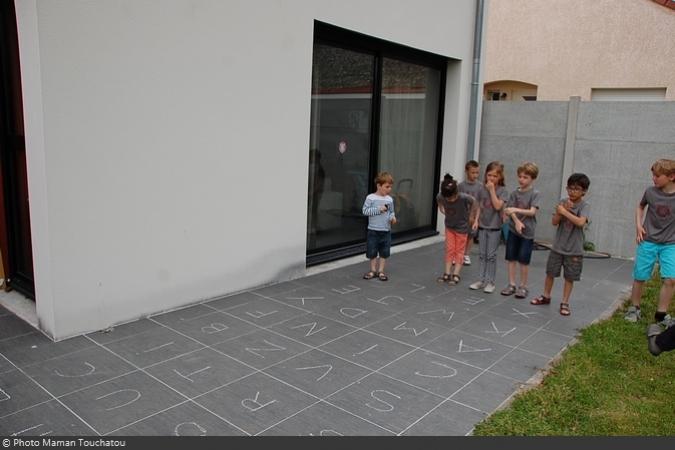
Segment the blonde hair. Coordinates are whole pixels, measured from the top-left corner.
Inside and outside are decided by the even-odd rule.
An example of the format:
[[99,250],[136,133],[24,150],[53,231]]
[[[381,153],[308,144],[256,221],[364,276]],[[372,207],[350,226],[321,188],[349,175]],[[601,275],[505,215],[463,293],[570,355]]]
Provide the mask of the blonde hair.
[[394,181],[393,177],[389,172],[383,171],[384,172],[379,172],[374,181],[375,181],[376,185],[382,185],[388,183],[393,184],[393,180]]
[[675,160],[665,159],[659,159],[652,165],[651,170],[655,175],[663,175],[670,176],[675,175]]
[[539,171],[538,166],[532,162],[526,161],[521,164],[517,169],[517,173],[519,176],[522,172],[528,175],[533,179],[536,179],[538,175]]

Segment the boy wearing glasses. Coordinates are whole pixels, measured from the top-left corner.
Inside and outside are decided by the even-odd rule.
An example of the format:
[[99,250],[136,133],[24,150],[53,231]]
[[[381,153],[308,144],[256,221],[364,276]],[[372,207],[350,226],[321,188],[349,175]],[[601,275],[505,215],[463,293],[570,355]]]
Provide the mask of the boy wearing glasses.
[[555,240],[549,254],[546,267],[546,276],[543,294],[531,300],[531,305],[545,305],[551,303],[551,293],[554,283],[554,278],[559,277],[563,267],[564,277],[563,296],[560,306],[560,314],[564,316],[570,316],[569,301],[574,282],[580,280],[583,264],[583,249],[584,237],[583,228],[589,221],[590,206],[583,199],[590,185],[590,179],[583,173],[574,173],[567,179],[567,191],[568,197],[561,200],[553,213],[552,224],[557,227]]

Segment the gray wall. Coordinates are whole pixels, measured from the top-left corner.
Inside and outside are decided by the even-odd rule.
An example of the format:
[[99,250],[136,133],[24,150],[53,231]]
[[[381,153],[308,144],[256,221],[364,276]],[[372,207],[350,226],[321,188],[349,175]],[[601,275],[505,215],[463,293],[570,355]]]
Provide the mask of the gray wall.
[[550,223],[550,216],[568,176],[573,172],[585,172],[592,180],[586,199],[591,205],[591,224],[587,231],[586,239],[594,243],[598,251],[609,252],[613,256],[629,258],[634,256],[635,238],[634,211],[643,191],[652,184],[650,168],[655,160],[661,158],[675,159],[675,102],[580,102],[574,98],[569,102],[484,102],[480,148],[480,162],[482,169],[491,160],[501,160],[505,165],[507,189],[512,190],[517,187],[516,167],[523,161],[530,160],[539,165],[540,173],[535,185],[542,195],[536,235],[537,240],[552,242],[555,230]]

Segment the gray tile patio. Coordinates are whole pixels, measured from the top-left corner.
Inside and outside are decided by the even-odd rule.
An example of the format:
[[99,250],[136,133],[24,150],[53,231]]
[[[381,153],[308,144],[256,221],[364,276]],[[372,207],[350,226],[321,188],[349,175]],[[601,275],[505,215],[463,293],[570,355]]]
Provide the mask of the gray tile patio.
[[[5,309],[0,307],[0,435],[17,435],[465,435],[536,375],[573,340],[578,331],[611,309],[628,292],[632,262],[613,259],[590,259],[585,262],[583,280],[575,285],[570,318],[557,314],[562,285],[557,281],[551,306],[530,306],[529,301],[500,296],[498,291],[506,284],[505,266],[498,266],[497,292],[490,294],[467,289],[478,273],[478,258],[462,271],[462,281],[457,287],[435,282],[442,268],[442,243],[394,253],[388,265],[390,282],[361,279],[368,263],[349,265],[293,281],[255,289],[60,342],[51,341]],[[547,251],[535,251],[530,270],[530,298],[542,290]]]

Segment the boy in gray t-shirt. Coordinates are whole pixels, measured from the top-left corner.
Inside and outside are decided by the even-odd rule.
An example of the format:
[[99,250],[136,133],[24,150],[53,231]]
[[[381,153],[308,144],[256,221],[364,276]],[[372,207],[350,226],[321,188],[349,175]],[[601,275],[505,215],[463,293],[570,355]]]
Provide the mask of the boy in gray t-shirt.
[[659,301],[655,315],[655,321],[665,326],[672,325],[673,321],[667,314],[668,306],[675,292],[675,160],[669,159],[659,159],[651,167],[654,186],[647,188],[637,207],[635,215],[636,223],[636,236],[637,244],[633,275],[633,283],[631,297],[632,304],[628,309],[624,318],[631,322],[637,322],[641,317],[640,305],[644,282],[651,278],[655,263],[658,261],[662,283],[659,296]]
[[[483,189],[483,185],[478,181],[480,168],[479,163],[474,160],[469,160],[465,165],[465,180],[458,184],[458,189],[460,193],[468,194],[478,201],[478,193]],[[477,230],[470,229],[468,235],[464,255],[464,265],[471,265],[470,251],[475,238],[477,237]]]
[[563,295],[560,306],[560,314],[564,316],[570,316],[569,301],[574,282],[580,280],[583,264],[583,247],[584,237],[583,228],[589,221],[590,206],[583,199],[590,185],[590,179],[583,173],[574,173],[567,179],[567,189],[568,197],[561,200],[553,213],[552,224],[557,227],[555,240],[549,254],[546,267],[546,275],[543,294],[529,301],[533,305],[545,305],[551,303],[551,293],[554,283],[554,278],[559,277],[561,273],[561,268],[564,269],[564,278]]
[[[505,216],[510,219],[505,258],[507,262],[509,284],[500,293],[506,296],[515,294],[515,298],[526,298],[529,292],[527,287],[529,266],[534,243],[534,233],[536,225],[536,214],[539,207],[539,192],[532,186],[538,175],[538,166],[531,162],[524,162],[517,169],[519,187],[510,196],[504,211]],[[516,272],[518,264],[520,268],[520,285],[516,288]]]

